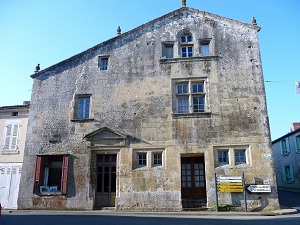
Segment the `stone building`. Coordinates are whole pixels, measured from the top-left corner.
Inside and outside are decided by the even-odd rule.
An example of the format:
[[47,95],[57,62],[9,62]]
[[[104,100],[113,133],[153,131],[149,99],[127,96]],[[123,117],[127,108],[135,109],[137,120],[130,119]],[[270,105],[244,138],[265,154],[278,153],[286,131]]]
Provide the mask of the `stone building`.
[[272,146],[274,158],[276,174],[277,185],[279,190],[289,191],[296,192],[300,192],[300,122],[294,124],[293,122],[291,132],[277,139],[272,142]]
[[[75,209],[86,210],[105,207],[114,207],[118,210],[179,211],[186,207],[198,207],[199,203],[211,207],[215,202],[215,191],[214,172],[219,176],[240,176],[244,171],[247,184],[253,184],[258,179],[271,186],[273,192],[258,195],[248,193],[248,208],[266,210],[279,207],[273,163],[269,128],[259,44],[257,34],[260,29],[257,25],[244,23],[184,6],[178,9],[122,34],[118,28],[118,35],[85,51],[30,76],[34,79],[24,162],[24,169],[18,203],[20,209]],[[240,206],[244,204],[242,193],[219,193],[219,202]]]
[[21,176],[23,159],[25,144],[27,126],[28,122],[29,106],[29,102],[25,101],[23,105],[5,106],[0,107],[0,202],[2,207],[6,209],[16,209],[19,189],[19,185]]

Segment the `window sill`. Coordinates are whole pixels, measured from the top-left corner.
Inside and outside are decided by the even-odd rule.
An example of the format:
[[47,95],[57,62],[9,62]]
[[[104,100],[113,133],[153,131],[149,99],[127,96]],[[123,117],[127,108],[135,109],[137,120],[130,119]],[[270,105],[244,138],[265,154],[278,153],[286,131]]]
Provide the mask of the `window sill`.
[[92,118],[89,118],[85,119],[71,119],[71,122],[79,122],[80,123],[91,122],[95,119]]
[[185,113],[181,114],[177,113],[172,114],[172,116],[174,119],[179,118],[193,118],[202,117],[200,118],[207,117],[211,117],[212,113],[210,112],[203,112],[201,113]]
[[191,57],[187,57],[171,58],[162,58],[158,61],[161,63],[175,63],[180,61],[180,62],[184,61],[188,62],[193,61],[211,61],[216,60],[220,58],[219,56],[195,56]]
[[1,153],[3,155],[13,155],[20,154],[19,150],[2,150]]
[[37,194],[37,195],[42,197],[43,196],[60,196],[64,195],[60,192],[52,193],[54,192],[45,192],[41,193]]

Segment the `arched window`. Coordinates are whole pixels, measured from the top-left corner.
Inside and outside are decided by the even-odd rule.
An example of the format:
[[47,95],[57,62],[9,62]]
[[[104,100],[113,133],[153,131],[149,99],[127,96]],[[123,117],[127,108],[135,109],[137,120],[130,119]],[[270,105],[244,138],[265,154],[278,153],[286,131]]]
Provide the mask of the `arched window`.
[[183,57],[193,57],[194,55],[194,48],[193,37],[191,33],[189,32],[185,32],[180,35],[180,39],[179,43],[180,47],[180,56]]

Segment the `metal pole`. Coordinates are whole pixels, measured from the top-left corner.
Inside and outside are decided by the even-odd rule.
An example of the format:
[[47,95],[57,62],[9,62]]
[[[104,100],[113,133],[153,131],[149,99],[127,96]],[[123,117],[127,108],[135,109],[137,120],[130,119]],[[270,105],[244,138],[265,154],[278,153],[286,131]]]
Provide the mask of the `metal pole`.
[[247,206],[246,191],[245,184],[244,171],[242,174],[243,191],[244,195],[244,203],[245,207],[244,205],[245,209],[245,212],[247,212]]
[[214,173],[215,177],[215,186],[216,200],[216,212],[218,212],[219,205],[218,204],[218,192],[217,181],[217,177],[216,172]]

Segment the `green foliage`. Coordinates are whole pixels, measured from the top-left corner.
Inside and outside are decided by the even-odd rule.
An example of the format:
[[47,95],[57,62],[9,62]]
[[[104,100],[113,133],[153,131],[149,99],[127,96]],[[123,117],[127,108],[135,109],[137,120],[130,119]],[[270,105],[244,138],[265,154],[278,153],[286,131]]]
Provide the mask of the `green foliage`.
[[[235,211],[236,209],[237,208],[233,205],[227,204],[221,204],[220,206],[219,204],[218,211]],[[216,211],[216,207],[217,209],[216,205],[212,205],[212,210],[215,211]]]

